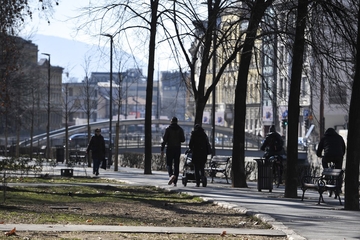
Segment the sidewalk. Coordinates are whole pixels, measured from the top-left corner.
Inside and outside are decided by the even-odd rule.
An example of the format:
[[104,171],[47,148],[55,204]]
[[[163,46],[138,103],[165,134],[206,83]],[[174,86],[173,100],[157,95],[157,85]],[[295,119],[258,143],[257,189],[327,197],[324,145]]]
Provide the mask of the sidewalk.
[[[300,197],[303,192],[299,189],[298,193],[299,199],[288,199],[284,198],[284,187],[275,188],[271,193],[267,190],[257,191],[257,182],[248,182],[248,188],[232,188],[230,184],[226,184],[226,181],[218,178],[213,183],[209,182],[206,188],[200,187],[195,187],[195,183],[189,183],[186,187],[182,186],[180,180],[177,187],[167,185],[168,179],[167,173],[164,172],[154,171],[150,174],[144,174],[142,169],[124,168],[119,168],[118,173],[111,169],[105,171],[101,170],[99,177],[114,179],[131,184],[143,186],[147,185],[160,187],[174,191],[184,192],[201,197],[205,199],[227,208],[235,208],[240,211],[249,215],[254,215],[273,226],[274,230],[260,230],[261,235],[272,236],[286,236],[290,239],[360,239],[359,223],[360,221],[360,213],[353,211],[344,211],[342,206],[340,206],[338,200],[324,196],[325,203],[317,206],[318,193],[313,191],[306,191],[304,202],[302,202]],[[50,230],[55,232],[54,228],[64,229],[64,231],[72,231],[68,229],[75,229],[79,232],[83,227],[85,231],[94,231],[106,228],[106,231],[140,231],[161,232],[212,233],[213,231],[217,234],[226,229],[187,228],[161,228],[155,227],[143,228],[112,226],[114,227],[104,226],[84,225],[76,226],[68,225],[64,226],[52,225],[17,225],[16,228],[19,231],[36,228],[40,231]],[[233,229],[227,229],[227,233],[242,234],[259,234],[259,230]],[[92,173],[91,168],[74,168],[74,176],[84,176],[85,172]],[[60,174],[61,165],[50,171],[49,174]],[[11,226],[2,224],[0,227],[0,231],[7,231],[11,230]],[[250,231],[246,233],[240,233],[237,231]]]

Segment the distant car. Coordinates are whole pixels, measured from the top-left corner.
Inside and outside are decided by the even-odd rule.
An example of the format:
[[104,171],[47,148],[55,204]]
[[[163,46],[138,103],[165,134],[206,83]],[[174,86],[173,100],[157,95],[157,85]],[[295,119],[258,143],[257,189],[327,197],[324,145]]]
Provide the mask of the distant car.
[[[85,161],[86,157],[86,149],[88,145],[89,140],[88,139],[88,134],[86,133],[78,133],[80,134],[75,134],[70,136],[68,140],[69,142],[69,156],[70,160],[75,161],[73,162],[81,163]],[[104,138],[106,151],[105,155],[108,156],[109,152],[109,138]],[[109,162],[108,165],[112,165]]]
[[[298,149],[305,150],[306,150],[308,146],[308,142],[306,138],[300,137],[298,137]],[[264,143],[265,139],[262,139],[260,143],[262,145]],[[286,144],[285,142],[284,144]]]
[[[78,133],[80,134],[75,134],[70,136],[68,140],[69,140],[69,148],[86,148],[89,142],[88,138],[88,134],[86,133]],[[106,149],[107,148],[109,147],[109,139],[104,137]]]

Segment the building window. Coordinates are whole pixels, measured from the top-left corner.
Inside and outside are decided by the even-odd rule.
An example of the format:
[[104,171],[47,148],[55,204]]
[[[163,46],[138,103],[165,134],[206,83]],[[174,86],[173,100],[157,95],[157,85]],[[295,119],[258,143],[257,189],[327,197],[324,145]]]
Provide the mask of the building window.
[[347,88],[335,85],[330,85],[329,88],[329,104],[347,104],[347,100],[346,89]]
[[73,96],[73,88],[69,88],[69,95],[70,97]]

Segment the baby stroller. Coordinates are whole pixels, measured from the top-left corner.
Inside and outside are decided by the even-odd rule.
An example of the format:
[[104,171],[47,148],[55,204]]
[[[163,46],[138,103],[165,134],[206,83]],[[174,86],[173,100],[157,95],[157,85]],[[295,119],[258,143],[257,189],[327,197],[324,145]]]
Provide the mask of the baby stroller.
[[[192,151],[189,149],[185,151],[185,160],[183,168],[182,183],[185,188],[188,182],[196,182],[194,167],[194,165],[192,162]],[[202,182],[203,187],[206,187],[207,183],[207,179],[204,175],[204,178]]]

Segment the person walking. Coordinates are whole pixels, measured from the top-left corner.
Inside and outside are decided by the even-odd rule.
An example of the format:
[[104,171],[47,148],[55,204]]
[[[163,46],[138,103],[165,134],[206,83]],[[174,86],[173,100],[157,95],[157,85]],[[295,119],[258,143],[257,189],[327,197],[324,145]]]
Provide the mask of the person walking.
[[343,159],[346,149],[345,143],[343,138],[336,132],[334,128],[328,128],[325,132],[318,145],[317,149],[316,154],[318,157],[322,157],[322,164],[323,168],[329,168],[329,163],[334,163],[336,169],[342,169]]
[[95,128],[95,135],[91,137],[91,138],[86,150],[86,154],[87,154],[91,151],[92,152],[93,166],[93,172],[97,177],[99,174],[99,169],[101,161],[105,161],[105,151],[106,151],[104,138],[101,134],[101,129],[97,128],[96,130]]
[[192,131],[190,140],[189,144],[189,148],[192,152],[192,162],[194,166],[196,185],[198,188],[200,185],[201,181],[204,187],[207,185],[205,181],[206,181],[205,172],[204,170],[207,159],[208,151],[207,147],[209,142],[208,137],[205,132],[203,128],[198,124],[196,124],[194,128],[194,131]]
[[[185,141],[185,136],[184,131],[178,124],[178,120],[175,116],[171,120],[171,124],[166,128],[163,136],[163,140],[161,144],[161,157],[163,159],[165,146],[166,146],[166,161],[169,178],[168,185],[174,184],[176,186],[179,174],[179,169],[181,150],[181,143]],[[174,163],[174,168],[173,166]]]

